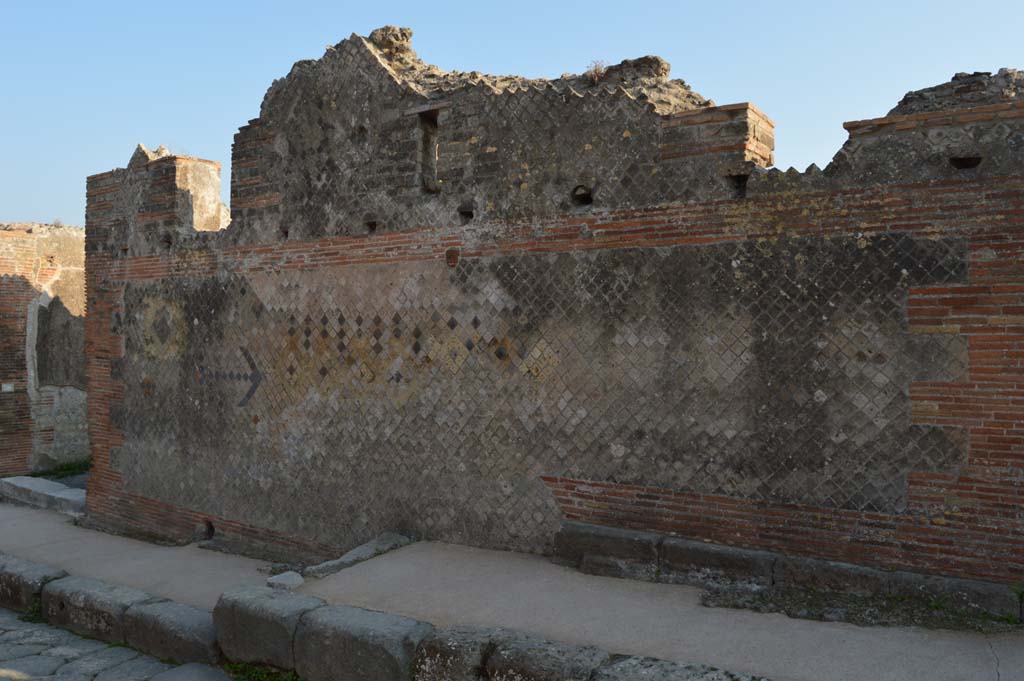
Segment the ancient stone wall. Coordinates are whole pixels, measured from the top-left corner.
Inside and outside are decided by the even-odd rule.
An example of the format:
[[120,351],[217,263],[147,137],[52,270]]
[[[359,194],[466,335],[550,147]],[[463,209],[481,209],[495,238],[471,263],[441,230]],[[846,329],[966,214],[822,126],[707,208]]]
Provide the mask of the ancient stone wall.
[[80,460],[88,456],[85,418],[84,325],[85,300],[84,233],[82,229],[35,224],[5,224],[0,224],[0,444],[0,474],[9,475],[47,469],[61,463]]
[[230,226],[209,189],[218,168],[206,161],[159,154],[136,156],[128,168],[89,177],[87,220],[89,299],[87,349],[94,472],[88,510],[96,522],[181,540],[195,529],[327,556],[387,529],[483,546],[543,551],[563,518],[864,563],[1009,581],[1022,568],[1022,517],[1024,246],[1024,104],[1016,98],[1017,72],[968,76],[970,87],[923,90],[913,112],[848,124],[850,139],[826,170],[771,171],[772,123],[750,104],[717,106],[668,77],[667,63],[652,57],[552,82],[441,72],[416,59],[401,28],[346,40],[271,86],[260,113],[234,140]]

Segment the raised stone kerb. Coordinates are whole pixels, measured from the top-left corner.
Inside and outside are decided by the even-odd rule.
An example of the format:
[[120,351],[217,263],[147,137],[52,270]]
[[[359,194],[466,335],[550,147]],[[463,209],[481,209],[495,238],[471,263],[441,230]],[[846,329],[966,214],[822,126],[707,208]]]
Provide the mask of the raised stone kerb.
[[31,611],[39,601],[44,585],[67,576],[65,571],[34,563],[10,556],[0,554],[0,607],[22,612]]
[[553,642],[529,636],[522,635],[508,638],[499,642],[493,652],[488,658],[485,666],[487,677],[493,681],[516,681],[523,678],[532,681],[588,681],[598,668],[610,661],[611,657],[607,652],[593,647],[582,647]]
[[763,677],[741,676],[703,665],[684,664],[644,657],[628,657],[598,669],[590,681],[769,681]]
[[513,633],[506,630],[468,627],[434,629],[423,638],[416,652],[413,667],[413,680],[418,681],[477,681],[483,677],[485,661],[497,641],[509,638]]
[[658,534],[612,528],[566,521],[555,536],[553,555],[555,562],[575,567],[592,574],[653,580],[656,574],[658,561],[658,550],[661,538]]
[[302,617],[295,638],[295,670],[305,681],[330,681],[341,678],[351,681],[404,681],[410,677],[413,659],[420,641],[432,630],[431,625],[401,616],[376,612],[345,606],[329,606],[308,613]]
[[949,599],[955,607],[1000,616],[1018,614],[1018,600],[1009,585],[858,565],[841,562],[717,544],[691,539],[572,522],[564,524],[555,539],[553,561],[591,574],[642,579],[666,583],[719,587],[724,583],[751,582],[764,586],[811,589],[831,592]]
[[691,583],[704,585],[724,581],[753,581],[763,585],[771,585],[773,568],[778,557],[770,552],[739,548],[674,537],[666,537],[659,547],[660,569],[659,581],[674,583]]
[[916,598],[948,600],[952,606],[970,612],[982,611],[997,616],[1018,616],[1019,602],[1010,585],[894,570],[890,570],[807,557],[791,556],[780,556],[773,569],[773,582],[776,586],[806,588],[822,591],[852,593],[864,595],[887,595]]
[[283,590],[260,586],[245,586],[227,591],[220,597],[213,613],[214,623],[218,642],[225,657],[230,661],[264,664],[286,670],[295,670],[295,657],[293,643],[300,620],[308,612],[324,607],[326,603],[321,599],[299,595]]
[[52,625],[68,629],[76,633],[119,645],[126,643],[125,612],[134,605],[160,601],[146,592],[126,587],[108,584],[97,580],[79,577],[66,577],[45,584],[42,591],[42,613],[45,620]]
[[26,476],[17,476],[0,479],[0,497],[14,502],[40,508],[49,509],[71,514],[79,514],[84,511],[85,499],[85,490],[69,488],[61,483],[42,478]]
[[198,662],[215,664],[221,659],[212,614],[188,605],[168,601],[133,605],[126,612],[124,618],[127,645],[162,659],[183,663]]

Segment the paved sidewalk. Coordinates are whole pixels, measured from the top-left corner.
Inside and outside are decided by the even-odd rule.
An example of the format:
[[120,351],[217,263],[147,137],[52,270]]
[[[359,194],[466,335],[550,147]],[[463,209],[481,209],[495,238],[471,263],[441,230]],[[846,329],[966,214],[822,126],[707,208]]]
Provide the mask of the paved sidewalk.
[[28,560],[64,569],[72,575],[94,578],[140,589],[149,593],[212,611],[221,592],[239,584],[264,584],[268,576],[257,571],[264,562],[189,546],[182,547],[162,546],[74,526],[65,515],[51,511],[0,503],[0,551]]
[[1024,681],[1024,634],[994,636],[914,628],[872,627],[794,619],[781,615],[700,606],[700,589],[592,576],[554,565],[542,557],[421,541],[301,587],[300,592],[317,595],[329,601],[394,612],[440,624],[500,625],[571,643],[596,645],[612,652],[707,664],[737,673],[760,674],[777,681]]
[[76,636],[66,631],[45,625],[21,621],[15,613],[0,609],[0,679],[15,681],[39,680],[66,681],[228,681],[227,675],[211,667],[193,664],[176,667],[130,649]]
[[[511,627],[564,642],[595,645],[615,653],[640,654],[673,660],[708,664],[739,673],[758,674],[785,681],[1024,681],[1024,636],[1015,634],[995,636],[911,628],[868,627],[792,619],[785,616],[699,606],[699,589],[590,576],[551,564],[542,557],[425,542],[394,551],[320,580],[308,581],[299,591],[335,602],[412,616],[438,625],[461,624]],[[155,594],[210,609],[221,591],[237,583],[262,583],[266,578],[256,570],[260,562],[187,547],[159,547],[72,526],[54,512],[0,505],[0,551],[64,568],[72,573],[141,588]]]

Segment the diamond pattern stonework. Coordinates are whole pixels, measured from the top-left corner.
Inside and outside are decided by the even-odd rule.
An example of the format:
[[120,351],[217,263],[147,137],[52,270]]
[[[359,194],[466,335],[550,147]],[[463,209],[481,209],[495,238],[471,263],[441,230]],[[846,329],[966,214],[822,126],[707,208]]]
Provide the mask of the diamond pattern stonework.
[[[749,500],[888,512],[905,509],[907,472],[949,470],[962,462],[965,448],[956,431],[911,424],[908,391],[912,380],[958,380],[965,370],[966,346],[959,336],[908,333],[905,306],[908,286],[964,279],[964,241],[889,235],[866,240],[851,237],[730,243],[696,248],[463,258],[454,269],[437,262],[227,274],[205,279],[130,283],[126,289],[125,442],[119,464],[128,489],[159,499],[174,489],[174,502],[224,517],[246,517],[257,525],[344,545],[388,529],[480,545],[538,549],[557,526],[559,514],[540,476],[554,475],[728,495]],[[186,410],[188,419],[166,419],[171,410]],[[152,397],[140,397],[146,381],[152,384]]]

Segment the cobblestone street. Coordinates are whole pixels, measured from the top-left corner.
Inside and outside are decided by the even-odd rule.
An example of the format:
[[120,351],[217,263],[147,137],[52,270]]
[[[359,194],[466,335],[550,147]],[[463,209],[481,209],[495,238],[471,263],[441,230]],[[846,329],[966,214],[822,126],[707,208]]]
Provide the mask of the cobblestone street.
[[0,609],[0,679],[7,681],[49,680],[76,681],[227,681],[228,677],[216,669],[196,664],[175,667],[130,649],[80,637],[63,630],[41,624],[22,621],[16,613]]

